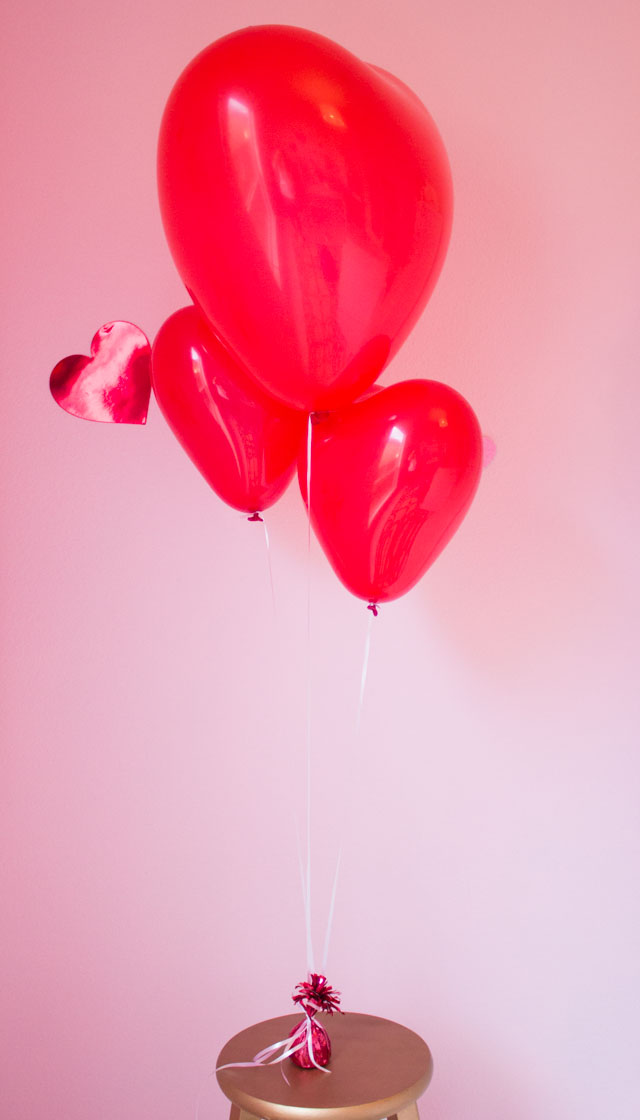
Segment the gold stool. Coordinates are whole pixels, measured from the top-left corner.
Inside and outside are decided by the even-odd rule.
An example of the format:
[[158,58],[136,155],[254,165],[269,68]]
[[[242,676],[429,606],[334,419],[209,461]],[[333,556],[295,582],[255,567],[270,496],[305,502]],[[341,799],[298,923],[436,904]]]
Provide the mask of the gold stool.
[[[288,1059],[280,1064],[258,1067],[219,1069],[216,1075],[221,1090],[231,1102],[230,1120],[400,1120],[419,1120],[417,1101],[429,1084],[433,1067],[431,1054],[425,1042],[414,1032],[394,1022],[364,1014],[346,1013],[323,1018],[331,1037],[332,1051],[328,1074],[315,1070],[301,1070]],[[256,1024],[234,1036],[223,1048],[217,1060],[218,1067],[228,1063],[250,1061],[254,1054],[286,1036],[301,1019],[300,1014],[292,1014]]]

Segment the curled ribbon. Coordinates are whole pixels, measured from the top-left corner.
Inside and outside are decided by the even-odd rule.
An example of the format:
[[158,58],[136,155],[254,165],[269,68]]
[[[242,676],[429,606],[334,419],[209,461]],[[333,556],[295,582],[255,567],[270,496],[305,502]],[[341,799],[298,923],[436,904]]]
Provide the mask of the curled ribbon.
[[[317,1063],[313,1054],[312,1031],[311,1027],[312,1018],[305,1006],[305,1018],[299,1025],[295,1033],[265,1048],[257,1053],[251,1061],[230,1063],[217,1067],[216,1072],[230,1068],[247,1068],[278,1064],[282,1062],[294,1053],[306,1048],[310,1059],[314,1067],[325,1073],[331,1072]],[[269,1058],[282,1048],[283,1052],[279,1055]]]
[[310,1062],[317,1069],[327,1073],[331,1072],[316,1061],[313,1051],[313,1018],[318,1011],[330,1014],[340,1010],[340,993],[330,986],[323,975],[310,973],[308,979],[296,986],[296,992],[293,996],[294,1003],[299,1004],[304,1012],[305,1017],[291,1034],[258,1052],[250,1061],[230,1063],[217,1067],[216,1072],[230,1068],[250,1068],[277,1064],[306,1048]]

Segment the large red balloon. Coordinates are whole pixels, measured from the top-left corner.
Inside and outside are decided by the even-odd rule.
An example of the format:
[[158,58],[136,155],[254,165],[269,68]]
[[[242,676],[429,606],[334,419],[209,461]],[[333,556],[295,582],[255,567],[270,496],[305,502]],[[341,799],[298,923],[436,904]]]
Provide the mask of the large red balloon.
[[403,84],[318,34],[291,27],[267,26],[241,30],[208,46],[186,69],[169,96],[159,138],[158,177],[162,218],[172,254],[190,295],[243,366],[271,394],[294,407],[309,411],[340,407],[355,399],[375,378],[417,321],[439,274],[449,240],[452,206],[451,180],[446,153],[434,123],[419,99]]
[[[442,383],[426,380],[400,382],[340,411],[317,418],[312,427],[311,478],[311,519],[317,536],[337,575],[354,595],[374,603],[395,599],[412,588],[444,548],[463,519],[475,493],[482,468],[482,436],[475,414],[461,395]],[[306,501],[307,464],[304,449],[299,462],[299,482]]]
[[263,510],[275,502],[291,480],[306,424],[306,417],[289,409],[266,395],[245,376],[194,308],[184,308],[171,316],[160,329],[152,348],[152,378],[154,392],[163,413],[174,433],[210,485],[225,502],[236,509],[252,512]]

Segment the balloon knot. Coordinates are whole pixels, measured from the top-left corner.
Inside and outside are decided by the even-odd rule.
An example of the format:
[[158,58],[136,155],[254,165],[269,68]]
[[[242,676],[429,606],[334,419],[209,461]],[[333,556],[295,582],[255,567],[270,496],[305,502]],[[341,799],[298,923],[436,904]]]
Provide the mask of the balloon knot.
[[378,617],[379,610],[377,604],[373,602],[371,602],[367,605],[367,609],[372,612],[374,617]]
[[263,520],[258,511],[255,511],[252,515],[248,517],[248,522],[262,522]]
[[320,410],[318,411],[314,411],[310,413],[310,418],[312,424],[320,423],[328,418],[330,414],[328,410]]

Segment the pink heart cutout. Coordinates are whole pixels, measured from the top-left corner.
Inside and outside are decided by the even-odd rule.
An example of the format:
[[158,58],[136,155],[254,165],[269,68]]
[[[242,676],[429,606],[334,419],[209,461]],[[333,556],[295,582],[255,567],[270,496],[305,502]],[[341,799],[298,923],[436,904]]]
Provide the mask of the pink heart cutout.
[[146,424],[151,387],[150,343],[143,331],[129,322],[115,321],[103,325],[95,334],[91,343],[91,358],[84,355],[71,355],[59,361],[51,373],[50,390],[57,403],[71,415],[96,422]]

